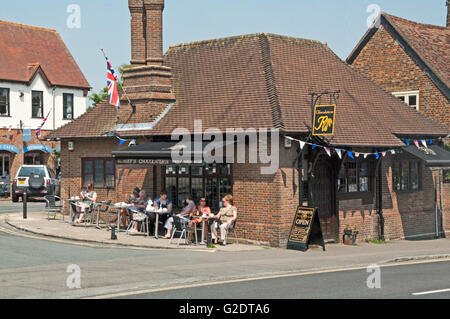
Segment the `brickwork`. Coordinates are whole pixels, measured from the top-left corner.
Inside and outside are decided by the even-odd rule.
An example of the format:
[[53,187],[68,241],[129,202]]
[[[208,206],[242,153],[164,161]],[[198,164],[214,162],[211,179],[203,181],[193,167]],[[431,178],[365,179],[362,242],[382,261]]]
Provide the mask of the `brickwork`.
[[450,103],[445,96],[436,86],[430,78],[412,59],[408,54],[382,24],[375,34],[365,46],[353,62],[352,65],[383,88],[389,92],[399,92],[419,90],[419,111],[428,116],[437,120],[445,126],[450,127],[450,118],[448,114],[450,107]]

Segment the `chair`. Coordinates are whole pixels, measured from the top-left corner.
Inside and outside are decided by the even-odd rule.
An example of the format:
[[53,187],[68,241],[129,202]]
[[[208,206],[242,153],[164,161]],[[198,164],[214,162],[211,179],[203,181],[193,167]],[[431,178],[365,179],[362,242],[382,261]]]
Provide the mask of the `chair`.
[[[97,203],[91,203],[84,213],[84,220],[83,222],[86,229],[88,221],[92,224],[94,220],[94,214]],[[73,203],[73,209],[77,210],[76,209],[76,207],[82,208],[83,206],[80,204],[82,203]]]
[[107,224],[109,225],[110,224],[109,219],[110,206],[112,202],[111,200],[106,200],[108,201],[105,201],[98,203],[95,204],[95,209],[97,213],[97,224],[96,228],[101,229],[100,224],[100,214],[103,213],[108,216],[108,220]]
[[169,242],[169,246],[172,242],[176,232],[181,233],[177,245],[178,247],[180,244],[181,239],[185,236],[185,241],[187,245],[189,241],[188,236],[192,229],[189,225],[189,220],[176,216],[173,217],[174,221],[174,227],[170,241]]
[[46,202],[46,208],[48,215],[48,220],[50,220],[50,217],[53,217],[53,219],[56,219],[56,214],[58,213],[62,213],[63,206],[62,205],[58,205],[56,204],[56,200],[61,200],[58,196],[52,195],[48,195],[44,197],[44,198]]
[[141,223],[140,228],[140,232],[146,232],[148,237],[150,236],[148,223],[149,219],[147,215],[143,212],[131,209],[130,208],[130,212],[134,215],[133,216],[129,225],[126,232],[129,236],[131,229],[133,229],[136,224]]
[[229,236],[230,232],[233,232],[235,240],[237,241],[235,242],[239,244],[239,240],[236,233],[236,226],[237,220],[235,220],[232,226],[227,233],[226,237],[226,241],[228,244],[228,234]]

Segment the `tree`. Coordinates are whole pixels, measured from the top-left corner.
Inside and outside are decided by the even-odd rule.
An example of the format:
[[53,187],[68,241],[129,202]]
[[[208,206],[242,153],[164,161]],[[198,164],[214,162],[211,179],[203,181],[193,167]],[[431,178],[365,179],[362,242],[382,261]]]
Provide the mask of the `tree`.
[[[108,98],[108,88],[104,87],[102,90],[97,93],[95,93],[91,94],[88,98],[92,101],[92,105],[87,109],[89,110],[93,108]],[[127,64],[123,64],[119,66],[117,70],[120,76],[119,77],[117,83],[118,90],[122,89],[123,79],[123,73],[126,68],[130,67],[131,66]]]

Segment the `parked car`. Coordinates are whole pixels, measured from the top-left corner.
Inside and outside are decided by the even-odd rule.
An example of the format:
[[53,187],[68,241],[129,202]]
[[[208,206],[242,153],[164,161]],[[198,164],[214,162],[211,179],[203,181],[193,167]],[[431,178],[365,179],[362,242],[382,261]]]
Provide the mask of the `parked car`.
[[0,176],[0,197],[9,197],[10,195],[10,180],[9,176]]
[[43,197],[47,195],[53,195],[60,196],[60,181],[56,176],[55,172],[48,165],[22,165],[18,171],[12,183],[12,201],[18,203],[19,197],[23,197],[23,193],[27,191],[27,197]]

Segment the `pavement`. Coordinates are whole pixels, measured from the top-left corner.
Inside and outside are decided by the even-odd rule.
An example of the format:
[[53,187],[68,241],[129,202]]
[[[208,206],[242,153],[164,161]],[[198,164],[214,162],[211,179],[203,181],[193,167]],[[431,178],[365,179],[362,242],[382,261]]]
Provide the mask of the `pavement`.
[[[268,289],[265,281],[300,274],[343,272],[356,267],[360,272],[358,276],[370,265],[395,265],[399,263],[414,263],[450,260],[450,239],[411,241],[390,241],[384,244],[359,243],[356,247],[330,243],[325,252],[316,248],[304,252],[275,248],[234,244],[214,249],[193,245],[177,249],[165,241],[119,234],[119,243],[109,241],[109,232],[93,228],[73,227],[59,220],[47,221],[43,212],[30,212],[28,220],[23,220],[21,212],[0,215],[0,298],[77,298],[126,296],[142,294],[146,297],[146,292],[179,289],[179,293],[186,292],[189,298],[189,290],[182,289],[199,285],[224,285],[237,281],[261,280],[261,286],[251,284],[243,287],[244,291],[252,291],[251,287]],[[72,264],[78,265],[82,273],[82,288],[73,290],[66,287],[68,276],[67,267]],[[216,288],[212,287],[209,291],[212,297],[225,295],[215,293]],[[279,283],[289,291],[289,279]],[[418,284],[417,289],[429,289]],[[258,290],[249,296],[260,295]],[[438,285],[433,285],[432,289],[439,289]],[[165,294],[154,296],[165,298]]]

